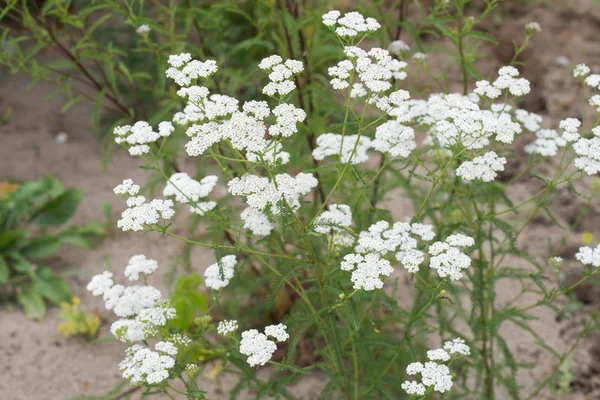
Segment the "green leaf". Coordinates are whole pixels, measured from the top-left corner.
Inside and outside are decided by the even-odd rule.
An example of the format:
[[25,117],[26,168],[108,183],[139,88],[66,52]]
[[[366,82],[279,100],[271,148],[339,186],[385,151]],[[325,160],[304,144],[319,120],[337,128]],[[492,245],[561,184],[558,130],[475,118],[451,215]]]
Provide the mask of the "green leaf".
[[33,287],[38,294],[46,298],[52,302],[58,305],[63,302],[69,301],[72,296],[71,290],[67,283],[61,278],[55,275],[50,268],[45,266],[39,268],[33,278]]
[[15,252],[12,252],[8,254],[9,259],[13,262],[10,263],[15,271],[22,273],[29,274],[33,272],[32,265],[27,259],[20,254]]
[[57,236],[47,235],[43,235],[30,242],[22,251],[23,256],[29,259],[36,259],[49,257],[57,253],[60,249],[60,241]]
[[106,201],[104,201],[103,204],[103,216],[108,220],[110,220],[112,213],[112,205],[110,202]]
[[76,97],[71,99],[61,108],[60,112],[63,113],[67,112],[72,106],[79,102],[86,99],[85,98],[84,96],[78,96]]
[[492,36],[484,32],[480,31],[471,31],[467,36],[482,40],[487,41],[495,45],[499,45],[499,42]]
[[8,249],[12,246],[18,241],[28,236],[26,231],[10,231],[0,235],[0,249]]
[[10,277],[10,268],[8,262],[7,262],[5,257],[0,255],[0,284],[5,284],[8,280]]
[[37,293],[51,301],[53,303],[58,305],[63,302],[68,301],[73,297],[70,286],[61,278],[55,275],[50,268],[44,266],[39,268],[33,278],[33,287]]
[[98,222],[92,222],[87,225],[71,227],[65,229],[58,234],[61,243],[65,243],[83,248],[89,248],[93,247],[94,239],[101,237],[104,233],[104,231]]
[[18,296],[18,301],[23,306],[24,312],[28,317],[38,319],[42,319],[46,312],[46,306],[42,298],[38,292],[34,289],[32,285],[28,285],[23,287]]
[[71,189],[66,191],[62,194],[42,207],[39,211],[35,221],[39,226],[53,226],[60,225],[68,221],[75,212],[82,198],[82,192],[78,189]]

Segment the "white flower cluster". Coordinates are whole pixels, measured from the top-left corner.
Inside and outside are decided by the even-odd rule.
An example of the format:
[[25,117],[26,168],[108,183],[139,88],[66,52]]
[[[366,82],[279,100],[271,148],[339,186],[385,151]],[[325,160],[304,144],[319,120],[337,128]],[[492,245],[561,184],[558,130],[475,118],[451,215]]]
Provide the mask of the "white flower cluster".
[[199,182],[193,179],[186,172],[179,172],[172,175],[169,179],[163,191],[163,196],[175,196],[175,200],[184,204],[190,204],[190,210],[194,213],[202,215],[206,212],[216,208],[216,202],[212,201],[204,202],[199,202],[200,198],[207,197],[212,191],[216,185],[218,177],[214,175],[210,175],[205,177]]
[[584,81],[586,85],[594,89],[599,89],[600,87],[600,74],[590,74],[590,75],[586,77]]
[[352,12],[346,13],[342,18],[340,12],[336,10],[332,10],[322,16],[323,24],[327,26],[331,29],[335,29],[337,35],[343,38],[351,38],[356,37],[359,33],[366,34],[378,30],[381,26],[374,18],[366,18],[361,14],[357,12]]
[[470,354],[470,349],[465,343],[463,339],[458,338],[444,343],[444,348],[428,351],[427,354],[429,361],[424,364],[420,362],[415,362],[408,365],[405,372],[409,375],[421,375],[421,382],[413,381],[405,381],[401,386],[410,396],[424,396],[428,387],[433,387],[433,390],[442,393],[450,390],[453,385],[452,377],[448,366],[435,361],[447,362],[456,354],[456,358]]
[[150,148],[149,144],[156,142],[160,138],[168,137],[174,131],[174,127],[171,122],[165,121],[159,123],[158,128],[158,132],[153,131],[152,125],[145,121],[138,121],[133,126],[127,125],[115,127],[113,133],[116,135],[115,142],[128,147],[129,155],[136,156],[146,154],[150,152]]
[[128,196],[126,203],[128,208],[124,210],[120,218],[117,223],[117,226],[125,231],[131,230],[136,231],[143,230],[145,225],[157,224],[160,218],[165,219],[169,219],[173,217],[174,213],[172,200],[166,200],[154,199],[147,204],[144,196],[135,196],[139,191],[139,185],[135,185],[131,179],[125,179],[122,184],[114,188],[114,193],[124,196]]
[[227,286],[234,275],[234,270],[237,260],[235,255],[228,255],[221,258],[218,262],[207,267],[204,273],[205,281],[206,286],[215,290],[219,290]]
[[286,332],[287,326],[283,324],[267,326],[264,334],[255,329],[248,330],[243,332],[240,344],[240,353],[248,356],[247,361],[249,365],[253,367],[258,365],[262,366],[270,360],[273,354],[277,349],[276,343],[268,338],[272,337],[279,342],[286,341],[289,337],[288,333]]
[[140,187],[139,185],[134,184],[133,180],[131,179],[125,179],[122,184],[117,185],[113,190],[114,193],[118,195],[126,196],[134,196],[139,193]]
[[528,23],[525,25],[526,32],[527,31],[531,33],[538,33],[542,31],[540,24],[537,22],[533,21]]
[[283,96],[294,90],[296,86],[292,79],[295,76],[302,72],[304,69],[302,62],[290,59],[283,62],[283,59],[278,55],[273,55],[262,60],[258,66],[261,69],[269,72],[269,78],[271,82],[263,88],[263,93],[269,96],[274,96],[277,94]]
[[412,224],[404,222],[396,222],[391,228],[388,222],[384,221],[379,221],[369,227],[367,231],[364,231],[359,234],[358,244],[355,249],[355,251],[362,254],[369,253],[377,253],[385,256],[389,252],[394,252],[397,260],[411,273],[417,272],[420,264],[424,261],[425,257],[423,252],[417,249],[418,245],[418,238],[424,241],[430,241],[436,236],[431,225],[416,223]]
[[591,71],[591,70],[587,65],[583,64],[579,64],[574,68],[573,75],[576,78],[583,78],[588,75]]
[[220,321],[217,327],[217,332],[221,335],[227,335],[234,332],[238,329],[238,322],[235,320],[223,320],[225,321]]
[[400,40],[396,40],[391,42],[388,46],[388,51],[393,54],[397,55],[401,55],[403,53],[410,51],[410,46],[407,45],[404,41]]
[[192,60],[191,54],[187,53],[182,53],[178,55],[171,55],[168,60],[169,67],[166,71],[166,76],[172,79],[180,86],[186,87],[199,78],[205,78],[210,76],[217,72],[218,68],[215,60],[208,60],[204,62],[197,60]]
[[350,206],[343,204],[330,204],[327,211],[322,212],[317,218],[314,223],[314,230],[319,233],[329,233],[332,231],[343,231],[343,227],[350,227],[352,224],[352,212]]
[[346,271],[352,271],[351,280],[354,284],[354,288],[369,291],[376,289],[380,289],[384,286],[380,276],[388,276],[394,271],[390,263],[387,259],[382,259],[380,255],[376,253],[370,253],[365,255],[357,254],[349,254],[344,257],[340,269]]
[[270,127],[269,132],[272,136],[277,136],[288,137],[297,132],[297,123],[305,121],[306,115],[305,111],[291,104],[283,103],[274,108],[272,112],[277,118],[276,124]]
[[[176,310],[171,307],[168,300],[162,300],[162,296],[159,290],[149,285],[136,285],[127,287],[115,283],[111,272],[106,271],[93,277],[86,288],[95,296],[102,296],[107,310],[112,310],[120,319],[113,323],[110,330],[113,335],[118,339],[125,342],[141,341],[154,335],[157,327],[165,326],[167,321],[175,317]],[[125,276],[132,280],[138,280],[141,274],[148,276],[155,272],[158,267],[157,262],[142,255],[136,255],[131,258],[125,270]]]
[[130,260],[125,270],[124,274],[129,280],[134,281],[139,280],[140,274],[147,276],[153,274],[156,270],[158,268],[158,264],[156,260],[146,258],[146,256],[142,254],[138,255],[134,255]]
[[354,71],[364,86],[374,93],[380,93],[390,89],[392,87],[391,78],[402,80],[406,78],[406,73],[404,69],[407,65],[406,63],[393,58],[387,50],[379,48],[373,48],[368,52],[360,48],[352,46],[346,46],[344,51],[348,59],[341,61],[335,66],[329,68],[328,72],[332,79],[330,82],[333,88],[337,90],[342,90],[347,88],[353,83],[351,79]]
[[502,104],[492,105],[491,110],[483,110],[479,107],[476,96],[463,96],[459,94],[451,94],[447,95],[430,95],[427,106],[427,118],[423,117],[426,123],[433,124],[425,144],[436,144],[443,148],[450,148],[458,143],[467,149],[474,150],[482,149],[490,145],[492,136],[496,141],[506,144],[513,143],[516,134],[522,133],[522,128],[518,123],[514,122],[510,113],[510,108]]
[[596,94],[592,96],[591,95],[589,102],[590,105],[596,108],[596,112],[600,112],[600,95]]
[[359,164],[368,160],[368,150],[372,147],[372,143],[371,139],[365,136],[353,135],[349,135],[343,136],[339,134],[330,133],[326,133],[318,136],[316,140],[316,146],[312,153],[314,159],[320,161],[329,156],[341,156],[341,163],[347,163],[352,156],[352,164]]
[[498,171],[503,171],[506,161],[506,157],[499,157],[494,151],[488,152],[481,156],[476,157],[471,161],[467,161],[461,164],[456,170],[456,174],[466,181],[471,181],[475,179],[479,179],[485,182],[492,182],[496,177]]
[[536,132],[536,139],[534,142],[527,144],[524,148],[525,151],[530,154],[538,154],[547,157],[557,156],[559,147],[565,147],[567,143],[562,137],[560,137],[557,131],[552,129],[541,129]]
[[269,208],[272,213],[277,214],[279,213],[278,203],[284,200],[294,211],[300,207],[300,198],[310,192],[318,183],[312,174],[303,173],[299,173],[295,178],[287,174],[279,174],[275,176],[275,183],[266,177],[262,177],[255,175],[246,175],[232,179],[228,184],[229,192],[233,195],[246,197],[246,201],[249,206],[257,210],[262,211]]
[[576,255],[576,259],[583,263],[585,265],[590,265],[597,268],[600,267],[600,244],[595,248],[587,247],[581,247]]
[[434,243],[429,247],[428,251],[430,255],[430,267],[436,270],[438,274],[442,279],[448,277],[455,282],[463,277],[462,270],[467,269],[471,263],[471,259],[465,254],[460,251],[460,247],[469,247],[474,245],[474,239],[468,236],[461,234],[450,235],[445,241],[439,241]]
[[540,115],[533,113],[527,111],[522,109],[516,109],[514,112],[515,119],[521,123],[525,129],[531,132],[536,132],[540,130],[543,119]]
[[575,118],[567,118],[559,122],[559,128],[563,130],[562,139],[569,143],[577,141],[580,137],[578,130],[581,125],[581,121]]
[[409,156],[412,151],[416,148],[415,135],[414,129],[410,127],[402,125],[398,120],[391,120],[379,125],[376,129],[376,135],[372,145],[375,150],[385,153],[387,153],[393,157],[401,157],[405,158]]
[[519,75],[519,71],[515,68],[511,66],[505,66],[500,68],[498,72],[499,76],[491,85],[490,82],[484,80],[476,82],[477,87],[473,92],[479,95],[492,99],[496,99],[502,94],[502,90],[507,90],[514,96],[524,96],[530,92],[530,84],[528,80],[524,78],[517,78]]
[[126,358],[119,364],[119,368],[123,371],[123,377],[131,382],[132,385],[149,384],[154,384],[162,382],[168,379],[169,375],[169,370],[174,367],[175,363],[174,357],[179,350],[172,343],[166,342],[158,342],[155,346],[155,352],[146,347],[137,344],[130,347],[126,350]]
[[383,258],[390,252],[394,252],[397,260],[411,273],[417,272],[421,263],[426,259],[423,252],[417,249],[418,245],[418,238],[425,241],[431,241],[435,236],[432,225],[416,223],[412,224],[408,223],[396,222],[392,227],[387,221],[379,221],[369,227],[367,231],[360,232],[357,245],[354,249],[356,253],[346,255],[341,265],[341,270],[353,271],[351,279],[355,289],[371,290],[383,288],[383,282],[379,276],[389,276],[393,270],[389,261]]
[[[188,99],[188,103],[182,112],[176,113],[173,119],[176,123],[184,125],[194,123],[187,129],[186,134],[190,139],[186,146],[187,155],[196,156],[204,154],[212,145],[227,139],[233,148],[245,152],[249,161],[256,161],[262,156],[265,161],[272,164],[276,161],[289,162],[289,153],[280,152],[281,144],[266,140],[267,128],[266,120],[273,113],[277,120],[269,127],[269,134],[274,137],[289,137],[298,131],[296,124],[305,120],[306,114],[303,110],[284,102],[271,110],[265,101],[249,101],[243,104],[240,111],[238,100],[228,96],[215,94],[211,95],[207,87],[191,86],[179,90],[178,95]],[[288,60],[283,64],[281,57],[274,55],[263,60],[258,67],[270,71],[271,82],[264,90],[272,95],[276,92],[287,95],[295,86],[291,78],[303,70],[302,63],[294,60]]]
[[583,138],[579,139],[577,142],[573,144],[573,148],[578,157],[576,158],[574,163],[576,168],[583,171],[589,175],[592,175],[600,172],[600,126],[594,128],[592,131],[594,135],[591,139]]
[[[575,118],[567,118],[560,121],[559,126],[563,133],[560,136],[556,130],[548,129],[540,129],[536,131],[536,140],[525,146],[525,151],[531,154],[538,154],[548,157],[557,156],[559,148],[566,148],[571,143],[576,154],[574,165],[579,170],[584,171],[587,175],[592,175],[600,172],[600,127],[596,127],[592,129],[593,136],[590,138],[582,138],[579,131],[581,125],[581,121]],[[575,67],[573,73],[574,77],[579,79],[586,84],[596,89],[600,87],[600,75],[595,74],[589,75],[591,71],[589,67],[584,64],[580,64]],[[595,94],[589,100],[590,105],[595,106],[600,113],[600,95]],[[537,126],[539,129],[539,122]]]
[[274,228],[274,226],[271,222],[266,214],[261,211],[251,207],[247,207],[240,215],[240,217],[244,223],[243,228],[248,229],[255,235],[261,236],[265,236],[269,235]]

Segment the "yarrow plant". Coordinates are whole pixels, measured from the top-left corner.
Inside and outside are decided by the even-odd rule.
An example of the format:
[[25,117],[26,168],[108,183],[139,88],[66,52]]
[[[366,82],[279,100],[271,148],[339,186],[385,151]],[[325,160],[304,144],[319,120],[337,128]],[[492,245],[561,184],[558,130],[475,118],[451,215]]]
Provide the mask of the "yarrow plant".
[[[307,85],[302,75],[312,73],[311,60],[269,55],[257,64],[263,86],[248,88],[256,97],[245,101],[208,89],[220,71],[216,61],[185,53],[169,56],[167,74],[183,107],[154,130],[148,121],[114,128],[115,140],[163,180],[162,198],[146,199],[130,178],[113,189],[127,204],[117,224],[123,231],[153,232],[213,251],[215,262],[204,267],[204,285],[213,300],[185,333],[174,322],[181,312],[146,281],[159,265],[141,254],[131,258],[124,276],[145,285],[122,286],[109,271],[94,277],[87,288],[121,319],[112,324],[111,333],[130,346],[120,367],[131,384],[147,386],[149,393],[177,393],[193,398],[204,398],[195,378],[211,359],[219,359],[219,371],[241,374],[232,396],[246,388],[260,396],[295,398],[288,386],[310,372],[328,376],[321,396],[352,399],[381,398],[420,398],[451,391],[456,398],[493,399],[501,386],[513,399],[533,398],[549,383],[545,380],[534,393],[523,394],[517,382],[520,364],[502,335],[501,324],[512,322],[539,341],[539,335],[527,323],[536,307],[548,306],[561,313],[555,301],[600,271],[600,248],[583,247],[569,258],[583,263],[586,273],[575,285],[547,288],[545,266],[559,271],[564,262],[555,248],[543,264],[519,247],[517,240],[541,209],[551,213],[546,204],[556,186],[573,184],[600,171],[599,97],[596,93],[588,100],[597,115],[593,118],[564,118],[555,130],[540,116],[520,108],[520,100],[532,90],[529,81],[521,76],[516,61],[500,68],[492,79],[470,82],[464,68],[463,93],[435,92],[415,96],[409,93],[407,66],[430,74],[425,53],[415,52],[401,40],[391,40],[385,48],[367,48],[365,38],[382,28],[378,21],[354,11],[346,13],[331,10],[321,17],[327,35],[339,44],[338,58],[322,72],[320,89],[334,95],[330,113],[315,108],[316,86]],[[554,173],[541,179],[545,187],[529,199],[514,204],[509,186],[542,163],[551,163]],[[540,297],[535,303],[503,306],[496,303],[497,281],[510,278]],[[458,30],[442,32],[462,41],[479,20],[463,18],[464,6],[435,2],[437,16],[458,16]],[[202,167],[195,171],[172,168],[165,150],[183,139],[181,150]],[[573,75],[583,88],[599,89],[600,81],[586,65],[578,65]],[[525,171],[509,176],[507,166],[521,146],[529,159]],[[525,26],[525,43],[516,49],[516,58],[533,34],[542,31],[538,23]],[[189,236],[181,236],[174,227],[183,219],[192,220]],[[267,382],[254,371],[264,366],[270,370]],[[393,218],[383,204],[387,204],[404,215]],[[427,351],[432,340],[441,340],[443,347]],[[169,383],[178,378],[184,382],[183,392]],[[516,221],[506,217],[519,213],[525,215]],[[399,290],[400,278],[411,287]],[[560,366],[568,353],[556,355]],[[400,197],[411,203],[397,208]],[[213,325],[211,315],[221,321]]]

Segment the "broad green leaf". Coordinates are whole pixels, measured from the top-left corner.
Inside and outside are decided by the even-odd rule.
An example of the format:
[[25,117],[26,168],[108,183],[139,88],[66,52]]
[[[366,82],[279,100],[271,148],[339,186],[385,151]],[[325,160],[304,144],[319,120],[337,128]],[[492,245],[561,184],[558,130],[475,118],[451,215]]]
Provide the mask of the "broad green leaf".
[[71,300],[72,294],[71,290],[66,282],[61,278],[55,275],[50,268],[44,266],[39,268],[35,275],[33,277],[33,287],[36,291],[38,293],[52,302],[58,305],[63,302]]
[[8,280],[10,277],[10,269],[9,265],[4,256],[0,255],[0,284],[5,284]]
[[57,253],[60,249],[60,242],[57,236],[48,235],[44,235],[37,238],[32,241],[22,250],[22,254],[29,259],[36,259],[50,257]]
[[9,249],[18,241],[26,237],[28,233],[25,231],[10,231],[0,235],[0,249]]
[[82,192],[78,189],[71,189],[66,191],[62,194],[42,207],[39,211],[35,221],[39,226],[51,226],[60,225],[68,221],[75,212],[82,198]]
[[104,235],[104,231],[98,222],[93,222],[83,226],[78,226],[66,228],[58,234],[60,242],[84,248],[89,248],[93,247],[94,241],[95,239]]
[[15,271],[22,273],[29,274],[33,272],[32,265],[30,261],[29,261],[19,253],[13,252],[8,253],[9,261]]
[[38,319],[42,319],[46,312],[46,306],[42,298],[38,292],[34,289],[32,285],[27,285],[23,287],[18,296],[18,301],[23,306],[24,312],[28,317]]

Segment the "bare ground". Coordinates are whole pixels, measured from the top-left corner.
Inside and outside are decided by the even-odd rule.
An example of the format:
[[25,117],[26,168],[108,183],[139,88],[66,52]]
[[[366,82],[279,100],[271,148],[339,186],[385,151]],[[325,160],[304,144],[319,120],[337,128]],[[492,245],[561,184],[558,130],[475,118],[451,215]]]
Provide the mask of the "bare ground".
[[[110,201],[118,212],[124,205],[112,192],[112,188],[126,176],[143,181],[144,175],[136,159],[117,152],[103,174],[101,167],[101,143],[88,126],[89,110],[84,106],[72,108],[67,114],[60,114],[61,101],[45,101],[43,97],[53,89],[41,84],[31,91],[25,92],[26,79],[21,76],[3,77],[0,92],[0,114],[10,105],[14,107],[14,114],[8,123],[0,128],[0,176],[22,179],[31,179],[50,174],[60,178],[68,187],[80,187],[84,192],[84,201],[73,221],[80,224],[99,217],[103,201]],[[59,310],[52,308],[41,323],[28,319],[20,311],[2,307],[0,311],[0,398],[8,400],[44,400],[67,399],[80,395],[101,395],[121,381],[117,365],[122,358],[124,346],[116,341],[89,343],[81,339],[66,339],[56,331]],[[556,124],[559,119],[580,114],[579,96],[573,84],[570,70],[555,63],[558,56],[566,56],[574,63],[583,62],[600,69],[600,48],[597,41],[600,24],[600,8],[593,6],[593,0],[580,0],[575,6],[559,1],[548,7],[532,9],[505,20],[501,29],[490,25],[489,30],[499,34],[503,46],[488,49],[491,55],[483,63],[484,69],[492,71],[507,60],[507,47],[526,22],[537,20],[545,30],[532,40],[533,47],[523,56],[527,65],[523,71],[539,94],[526,101],[524,108],[544,115],[551,114]],[[60,271],[82,271],[69,279],[75,293],[85,305],[99,307],[106,319],[112,318],[84,288],[90,276],[105,269],[105,255],[113,266],[125,265],[132,254],[145,253],[167,266],[177,254],[180,244],[155,236],[116,231],[91,252],[67,247],[51,262]],[[600,237],[599,215],[591,213],[572,231],[558,229],[545,217],[536,218],[520,237],[519,245],[531,250],[542,263],[551,255],[546,252],[549,237],[556,244],[565,236],[567,244],[561,255],[566,259],[561,280],[573,282],[579,272],[573,258],[584,231],[592,231],[596,239]],[[535,329],[553,349],[561,353],[573,344],[590,311],[600,305],[600,290],[591,285],[578,290],[577,297],[584,305],[583,311],[573,312],[569,319],[557,319],[552,311],[545,309],[536,310]],[[573,378],[570,395],[558,395],[545,388],[535,399],[600,399],[600,334],[583,339],[571,357]],[[535,345],[535,340],[514,325],[503,325],[502,330],[509,345],[523,361],[533,363],[536,367],[524,371],[518,379],[524,393],[531,393],[557,366],[556,360]],[[572,226],[577,215],[585,204],[565,191],[558,192],[551,207],[562,226]],[[502,281],[496,304],[503,306],[511,302],[518,306],[527,306],[539,298],[531,293],[518,298],[521,288],[508,281]],[[203,378],[202,385],[214,398],[225,398],[233,377],[221,375],[217,380]],[[316,374],[293,389],[294,394],[314,400],[325,379]],[[524,177],[510,194],[515,202],[522,201],[541,188],[531,177]],[[388,199],[395,218],[399,220],[411,215],[411,209],[400,193]],[[199,271],[214,261],[212,252],[199,249],[194,255],[194,269]],[[401,279],[405,284],[401,302],[409,300],[414,289],[408,280]],[[559,278],[549,266],[546,283],[555,286]],[[166,292],[164,276],[155,276],[153,283]],[[67,143],[59,143],[55,137],[60,132],[68,133]],[[506,259],[506,265],[528,267],[517,260]],[[99,336],[106,336],[109,330],[104,326]],[[432,56],[430,63],[442,62]],[[497,398],[506,398],[500,391]]]

